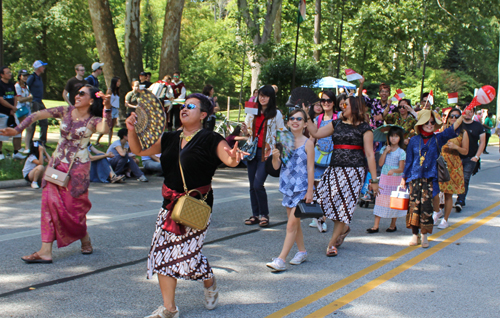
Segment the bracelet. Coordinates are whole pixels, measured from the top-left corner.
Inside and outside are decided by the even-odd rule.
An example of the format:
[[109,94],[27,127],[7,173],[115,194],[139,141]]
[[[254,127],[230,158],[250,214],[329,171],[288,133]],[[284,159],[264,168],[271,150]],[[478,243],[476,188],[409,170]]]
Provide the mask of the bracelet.
[[371,182],[374,184],[378,184],[379,183],[379,179],[371,179]]
[[476,155],[473,157],[476,158],[477,160],[481,159]]

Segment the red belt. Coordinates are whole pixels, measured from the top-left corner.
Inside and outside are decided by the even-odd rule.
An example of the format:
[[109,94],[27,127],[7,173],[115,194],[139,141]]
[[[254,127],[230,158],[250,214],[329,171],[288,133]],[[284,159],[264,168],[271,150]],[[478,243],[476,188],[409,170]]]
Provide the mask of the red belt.
[[363,148],[362,146],[354,145],[334,145],[334,149],[342,149],[359,150],[363,150]]

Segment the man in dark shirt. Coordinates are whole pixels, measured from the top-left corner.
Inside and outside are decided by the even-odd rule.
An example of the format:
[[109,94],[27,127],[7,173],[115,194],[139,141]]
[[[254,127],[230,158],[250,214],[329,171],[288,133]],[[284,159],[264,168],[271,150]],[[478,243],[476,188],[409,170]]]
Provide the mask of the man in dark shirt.
[[[28,86],[33,96],[32,105],[32,113],[46,108],[42,101],[43,97],[44,89],[44,85],[41,76],[42,73],[44,73],[46,64],[40,60],[36,60],[33,65],[34,71],[28,78],[26,83]],[[38,121],[40,128],[40,135],[39,139],[42,143],[47,149],[46,143],[47,139],[48,119],[44,119]],[[35,133],[36,124],[33,124],[33,134]],[[31,141],[33,139],[32,135]]]
[[149,81],[148,80],[148,73],[144,72],[141,72],[139,75],[139,84],[141,85],[145,85],[145,88],[149,88],[150,87],[152,83]]
[[98,76],[102,74],[103,70],[102,69],[102,65],[103,67],[104,63],[96,62],[94,62],[91,67],[92,69],[92,74],[90,75],[86,78],[85,79],[88,83],[89,84],[99,89],[99,85]]
[[458,195],[455,205],[456,212],[460,212],[465,205],[469,186],[470,179],[475,170],[485,146],[486,138],[485,132],[482,124],[473,120],[474,111],[469,110],[463,112],[463,121],[462,128],[467,131],[469,140],[469,151],[467,155],[461,157],[463,165],[464,179],[465,192]]
[[[5,124],[1,124],[0,129],[7,128],[7,127],[14,128],[17,126],[15,115],[17,108],[17,99],[15,87],[13,83],[11,82],[12,74],[9,68],[3,66],[0,70],[0,113],[3,114],[2,119],[4,119]],[[21,147],[21,134],[14,136],[13,139],[13,143],[14,153],[13,158],[18,159],[23,159],[27,156],[23,156],[19,151]],[[0,160],[3,160],[5,157],[2,152],[2,141],[0,141]],[[7,119],[5,123],[5,116],[7,116]]]
[[[78,92],[82,87],[88,83],[83,77],[85,70],[84,66],[81,64],[77,64],[75,67],[76,76],[68,80],[62,94],[63,99],[71,106],[73,106],[75,102],[75,97]],[[69,93],[69,98],[68,96]]]

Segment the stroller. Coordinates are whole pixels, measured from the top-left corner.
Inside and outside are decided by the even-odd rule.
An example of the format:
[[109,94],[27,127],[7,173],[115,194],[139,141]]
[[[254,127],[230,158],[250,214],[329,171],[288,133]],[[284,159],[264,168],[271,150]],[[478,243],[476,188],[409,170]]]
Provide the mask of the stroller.
[[359,207],[363,207],[368,208],[370,204],[370,203],[375,204],[375,196],[374,196],[372,191],[368,189],[369,183],[370,178],[371,180],[371,174],[368,172],[366,176],[364,184],[361,190],[361,195],[358,201]]

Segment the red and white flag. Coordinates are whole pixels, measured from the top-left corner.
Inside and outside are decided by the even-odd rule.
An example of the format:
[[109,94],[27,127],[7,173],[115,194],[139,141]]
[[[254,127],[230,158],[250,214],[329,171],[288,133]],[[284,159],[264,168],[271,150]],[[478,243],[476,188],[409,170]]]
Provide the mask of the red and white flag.
[[352,82],[350,81],[358,80],[362,78],[362,75],[361,75],[353,70],[351,69],[347,69],[345,70],[347,81]]
[[433,92],[432,89],[427,97],[427,102],[431,105],[435,104],[434,103],[434,99]]
[[392,98],[391,100],[395,102],[398,101],[399,101],[405,97],[405,95],[401,89],[397,89],[396,92],[396,93]]
[[246,101],[245,104],[245,113],[255,115],[259,114],[258,113],[258,106],[256,102],[252,102]]
[[457,104],[458,102],[458,92],[454,92],[456,93],[448,93],[448,104]]

